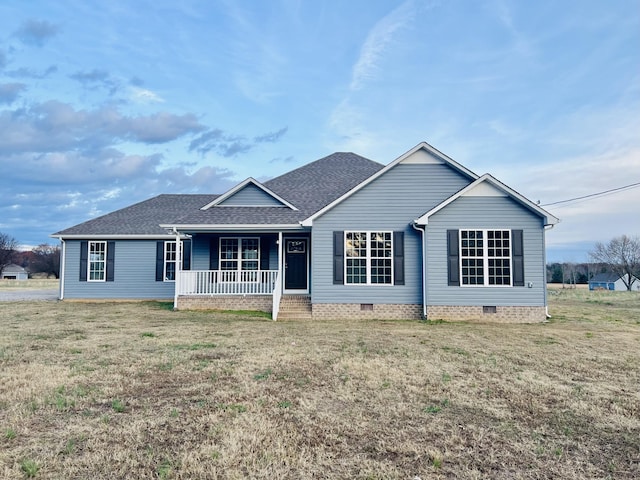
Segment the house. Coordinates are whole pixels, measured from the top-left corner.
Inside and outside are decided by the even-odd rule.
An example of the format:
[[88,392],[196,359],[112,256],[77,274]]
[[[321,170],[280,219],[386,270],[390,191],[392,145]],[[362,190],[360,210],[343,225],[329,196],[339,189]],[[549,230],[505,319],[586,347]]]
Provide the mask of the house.
[[13,280],[28,280],[28,272],[22,267],[16,264],[10,264],[5,267],[0,274],[0,279]]
[[335,153],[263,183],[250,177],[222,195],[161,195],[53,234],[61,243],[60,299],[173,299],[175,309],[251,309],[272,312],[274,319],[290,316],[317,319],[346,318],[476,320],[508,322],[534,322],[546,319],[545,231],[560,220],[488,174],[479,176],[426,143],[421,143],[385,166],[352,153]]
[[[622,291],[626,291],[628,290],[626,285],[622,278],[618,274],[609,272],[610,273],[601,273],[594,276],[589,282],[589,290],[601,290]],[[640,290],[640,280],[633,276],[632,286],[632,290]]]

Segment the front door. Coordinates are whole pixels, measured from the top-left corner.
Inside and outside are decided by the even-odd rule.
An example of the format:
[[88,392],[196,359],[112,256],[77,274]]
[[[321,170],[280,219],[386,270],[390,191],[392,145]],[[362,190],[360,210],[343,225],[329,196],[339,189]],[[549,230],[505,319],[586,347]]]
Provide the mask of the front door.
[[297,291],[308,292],[308,238],[287,238],[285,241],[285,291]]

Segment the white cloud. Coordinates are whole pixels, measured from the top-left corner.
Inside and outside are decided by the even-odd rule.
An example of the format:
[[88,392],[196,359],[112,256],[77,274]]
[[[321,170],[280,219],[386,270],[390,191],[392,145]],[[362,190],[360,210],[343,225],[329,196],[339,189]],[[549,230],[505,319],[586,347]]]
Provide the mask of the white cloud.
[[131,93],[130,97],[133,102],[145,104],[152,103],[163,103],[166,101],[153,91],[147,89],[136,87],[130,87]]
[[414,3],[410,0],[405,2],[380,20],[376,24],[370,31],[361,49],[359,57],[353,68],[350,90],[358,90],[369,80],[375,77],[379,68],[378,66],[383,56],[391,43],[397,31],[404,27],[412,20],[415,15]]

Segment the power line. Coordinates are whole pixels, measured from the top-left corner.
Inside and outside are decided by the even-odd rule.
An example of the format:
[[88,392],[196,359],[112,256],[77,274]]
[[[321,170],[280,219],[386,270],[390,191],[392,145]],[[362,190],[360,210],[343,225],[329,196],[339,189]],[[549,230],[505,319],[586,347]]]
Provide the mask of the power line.
[[573,198],[565,200],[554,202],[542,205],[544,207],[556,205],[575,201],[580,200],[591,198],[628,189],[633,188],[640,186],[640,182],[635,183],[624,186],[600,192],[578,197]]

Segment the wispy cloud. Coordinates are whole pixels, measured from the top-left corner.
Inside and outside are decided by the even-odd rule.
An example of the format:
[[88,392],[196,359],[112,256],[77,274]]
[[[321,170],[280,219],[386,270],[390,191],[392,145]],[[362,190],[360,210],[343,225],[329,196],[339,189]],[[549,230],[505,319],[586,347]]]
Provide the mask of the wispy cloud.
[[189,151],[194,151],[204,156],[209,152],[214,151],[226,158],[234,157],[240,154],[248,152],[260,144],[265,143],[274,143],[280,140],[284,134],[288,131],[288,126],[277,131],[255,136],[252,141],[241,135],[230,134],[218,128],[211,129],[205,132],[190,142]]
[[5,74],[10,77],[16,78],[29,79],[43,79],[47,78],[58,71],[58,67],[55,65],[51,65],[44,70],[39,71],[32,68],[22,67],[14,70],[6,71]]
[[392,42],[396,33],[401,29],[408,25],[413,19],[415,15],[414,1],[408,0],[377,22],[375,26],[371,29],[361,49],[359,57],[353,68],[351,84],[350,85],[351,90],[357,90],[361,88],[363,84],[375,77],[379,69],[379,64],[389,46]]
[[69,76],[71,78],[79,82],[86,88],[97,88],[101,87],[106,89],[110,95],[114,95],[121,87],[120,82],[112,77],[106,70],[98,69],[94,69],[89,71],[79,71]]
[[286,127],[274,132],[268,133],[258,136],[254,137],[254,141],[257,143],[273,143],[279,140],[288,131],[288,127]]
[[23,43],[29,45],[41,47],[47,41],[59,33],[60,30],[58,26],[45,20],[40,20],[30,19],[23,23],[15,33],[15,36]]
[[131,100],[137,103],[141,103],[145,104],[152,103],[163,103],[166,101],[164,99],[154,92],[150,90],[138,87],[131,87],[131,97],[130,95]]

